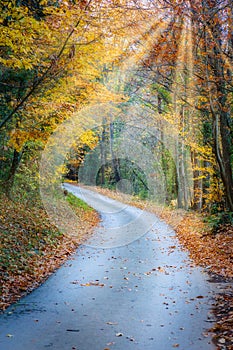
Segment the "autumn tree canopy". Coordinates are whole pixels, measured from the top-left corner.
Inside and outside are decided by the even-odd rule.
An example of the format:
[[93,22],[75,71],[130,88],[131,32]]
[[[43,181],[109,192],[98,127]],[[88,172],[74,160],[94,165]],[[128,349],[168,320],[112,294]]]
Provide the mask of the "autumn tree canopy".
[[[53,132],[65,121],[80,115],[80,130],[71,146],[70,159],[65,162],[68,169],[78,174],[80,168],[85,162],[85,156],[96,149],[101,165],[97,170],[99,183],[113,185],[126,178],[130,181],[138,181],[139,188],[157,187],[156,197],[161,190],[167,204],[176,201],[179,207],[208,210],[212,212],[233,211],[232,146],[232,61],[233,39],[232,24],[233,18],[232,1],[197,0],[193,1],[140,1],[136,0],[102,1],[1,1],[0,23],[1,27],[0,90],[1,105],[0,110],[0,173],[2,185],[9,194],[13,185],[26,179],[37,178],[40,155]],[[116,152],[122,139],[129,141],[133,138],[147,148],[149,161],[137,166],[132,164],[140,161],[137,157],[128,160],[125,154],[123,158]],[[98,125],[90,124],[88,132],[88,119],[84,122],[81,111],[88,106],[104,106],[112,106],[102,110]],[[163,189],[157,185],[163,181]],[[113,107],[115,113],[108,113]]]

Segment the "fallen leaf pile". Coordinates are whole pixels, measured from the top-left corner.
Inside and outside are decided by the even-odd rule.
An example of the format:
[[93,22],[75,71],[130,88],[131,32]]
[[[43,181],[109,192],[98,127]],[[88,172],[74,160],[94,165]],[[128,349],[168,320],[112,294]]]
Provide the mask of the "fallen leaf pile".
[[228,278],[233,276],[233,246],[232,242],[233,238],[233,227],[227,226],[220,232],[216,234],[212,234],[204,223],[202,219],[193,213],[188,213],[182,220],[176,229],[177,234],[180,241],[184,247],[188,248],[191,257],[196,263],[209,269],[216,274]]
[[1,252],[0,259],[0,309],[3,310],[12,303],[16,301],[23,295],[27,293],[39,285],[72,254],[85,237],[91,233],[93,228],[99,220],[98,215],[93,211],[86,211],[81,208],[76,210],[82,224],[78,229],[77,237],[65,235],[59,232],[55,226],[51,225],[45,212],[40,204],[32,206],[20,204],[12,201],[3,195],[1,195],[0,202],[0,248]]
[[229,290],[223,293],[217,295],[216,300],[214,307],[214,313],[216,318],[216,322],[212,330],[214,334],[213,340],[217,347],[222,350],[226,349],[233,350],[233,290],[229,288]]
[[195,263],[207,268],[213,281],[229,282],[231,287],[227,291],[227,284],[226,284],[224,293],[216,294],[213,309],[213,314],[216,320],[216,322],[211,331],[213,332],[213,341],[216,345],[218,350],[233,350],[233,291],[232,287],[233,275],[233,227],[228,225],[221,228],[221,230],[216,234],[214,234],[205,230],[206,226],[201,219],[194,214],[187,214],[176,229],[178,237],[183,246],[189,250],[190,257],[195,261]]

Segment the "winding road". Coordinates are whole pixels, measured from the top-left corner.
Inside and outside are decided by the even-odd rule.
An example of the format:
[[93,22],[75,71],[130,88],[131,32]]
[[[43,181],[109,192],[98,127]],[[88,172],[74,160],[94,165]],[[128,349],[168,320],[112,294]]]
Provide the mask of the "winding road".
[[167,350],[177,348],[181,350],[204,350],[215,349],[207,332],[211,325],[211,299],[214,293],[213,284],[208,282],[208,276],[200,269],[194,266],[188,257],[187,253],[182,250],[171,228],[152,214],[126,205],[90,191],[66,184],[65,187],[99,211],[102,219],[101,224],[85,245],[80,246],[75,254],[41,286],[0,315],[0,350],[40,350],[44,349],[65,350]]

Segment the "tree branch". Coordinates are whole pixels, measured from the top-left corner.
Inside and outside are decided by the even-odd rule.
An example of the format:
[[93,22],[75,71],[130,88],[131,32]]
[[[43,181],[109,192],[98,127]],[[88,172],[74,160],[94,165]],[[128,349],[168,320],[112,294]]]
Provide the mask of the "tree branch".
[[82,12],[77,22],[72,29],[65,40],[60,50],[56,56],[54,60],[54,57],[50,65],[45,71],[39,79],[35,82],[30,90],[24,97],[16,106],[9,115],[6,116],[0,123],[0,129],[4,127],[6,123],[12,119],[12,118],[20,109],[25,103],[28,99],[43,82],[48,75],[52,69],[57,63],[61,57],[71,37],[80,23],[82,18],[83,12],[85,12],[88,8],[92,0],[89,0],[89,1]]

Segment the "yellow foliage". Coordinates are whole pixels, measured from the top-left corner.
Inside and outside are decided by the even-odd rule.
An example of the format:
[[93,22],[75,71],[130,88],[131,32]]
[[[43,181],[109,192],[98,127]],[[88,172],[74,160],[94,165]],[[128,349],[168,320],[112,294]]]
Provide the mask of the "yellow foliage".
[[67,170],[65,165],[63,164],[61,165],[56,167],[55,176],[58,177],[59,177],[66,173]]
[[20,130],[15,130],[15,129],[11,132],[10,137],[10,139],[8,143],[9,146],[13,147],[16,151],[20,152],[22,149],[26,141],[27,143],[29,136],[27,132]]
[[[48,138],[63,121],[76,115],[85,105],[106,104],[110,105],[124,102],[127,100],[118,87],[120,80],[118,71],[118,81],[115,74],[125,50],[129,46],[136,29],[142,27],[142,22],[136,20],[142,19],[141,13],[136,10],[127,18],[123,17],[124,12],[123,8],[111,8],[103,7],[97,2],[92,3],[90,11],[84,11],[80,3],[76,5],[69,2],[59,2],[59,6],[54,6],[43,0],[39,4],[44,6],[43,10],[44,16],[41,20],[37,20],[26,6],[16,5],[16,1],[11,1],[5,6],[0,5],[3,10],[0,16],[1,30],[0,34],[1,54],[0,63],[5,69],[9,68],[17,73],[23,70],[31,71],[33,77],[26,78],[24,96],[29,92],[35,82],[42,78],[42,82],[28,98],[18,111],[21,121],[21,125],[17,127],[12,123],[14,129],[10,134],[9,145],[19,151],[28,140],[40,140],[45,143]],[[95,147],[98,140],[92,131],[88,130],[83,133],[75,147],[88,146],[91,150]],[[12,111],[19,102],[18,97],[13,96],[8,105]],[[7,26],[4,21],[8,21]]]
[[[1,29],[0,33],[1,53],[1,63],[10,68],[17,69],[31,69],[42,60],[40,59],[46,57],[46,50],[42,48],[42,43],[41,38],[49,40],[49,31],[45,21],[39,21],[29,14],[27,7],[21,6],[16,6],[13,1],[6,6],[2,6],[2,12],[0,16]],[[2,25],[6,22],[7,20],[7,25]]]
[[80,143],[87,146],[91,149],[94,149],[98,142],[98,138],[94,133],[92,130],[87,130],[80,136],[79,143]]

